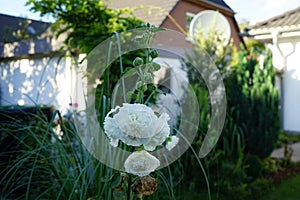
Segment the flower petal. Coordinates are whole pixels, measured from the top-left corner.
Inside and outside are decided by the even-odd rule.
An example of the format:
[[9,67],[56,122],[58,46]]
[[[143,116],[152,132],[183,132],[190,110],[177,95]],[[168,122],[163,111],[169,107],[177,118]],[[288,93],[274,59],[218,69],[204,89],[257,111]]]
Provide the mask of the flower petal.
[[114,117],[115,121],[116,119],[117,124],[122,131],[128,135],[139,138],[145,138],[152,137],[155,133],[153,129],[153,122],[156,121],[156,117],[152,109],[143,104],[126,104],[124,103],[117,114]]
[[166,143],[166,148],[170,151],[178,144],[179,140],[180,139],[176,136],[171,136],[170,139],[171,140]]
[[170,134],[170,128],[167,121],[170,119],[168,114],[164,113],[157,117],[152,109],[143,104],[128,104],[124,103],[122,107],[118,107],[110,112],[106,117],[104,123],[104,130],[107,136],[110,140],[112,146],[117,146],[119,140],[128,145],[137,147],[143,145],[146,150],[151,151],[155,150],[155,148],[163,143]]
[[143,151],[134,152],[127,158],[124,164],[125,170],[128,174],[129,173],[140,176],[142,177],[147,175],[154,171],[160,165],[160,161],[155,157],[146,151],[145,150],[141,150]]

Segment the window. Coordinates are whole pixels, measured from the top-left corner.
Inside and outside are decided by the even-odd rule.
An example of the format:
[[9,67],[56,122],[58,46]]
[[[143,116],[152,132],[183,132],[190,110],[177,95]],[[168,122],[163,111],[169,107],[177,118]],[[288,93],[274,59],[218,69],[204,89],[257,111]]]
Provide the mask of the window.
[[187,12],[186,15],[186,31],[189,32],[189,30],[190,24],[192,20],[195,15],[194,13]]

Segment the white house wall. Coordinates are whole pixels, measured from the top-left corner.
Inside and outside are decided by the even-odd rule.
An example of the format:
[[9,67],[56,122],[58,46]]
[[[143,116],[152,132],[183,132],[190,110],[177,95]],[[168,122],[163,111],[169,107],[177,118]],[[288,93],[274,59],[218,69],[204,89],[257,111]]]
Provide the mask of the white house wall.
[[68,109],[72,93],[73,75],[72,76],[71,58],[55,57],[46,57],[35,59],[31,59],[27,58],[2,62],[0,63],[1,93],[1,105],[34,105],[39,104],[54,105],[57,109],[62,110]]
[[282,53],[286,59],[284,60],[282,56],[279,51],[273,51],[273,59],[275,67],[279,68],[284,68],[283,89],[283,113],[282,111],[283,117],[283,130],[299,133],[300,131],[300,61],[299,63],[300,55],[300,38],[290,38],[289,40],[279,41],[279,46]]
[[[181,102],[185,96],[187,91],[186,91],[188,83],[188,79],[187,74],[182,68],[182,62],[180,59],[174,58],[159,57],[154,60],[161,65],[161,69],[154,73],[154,83],[157,84],[159,83],[169,89],[171,91],[165,95],[160,95],[159,101],[157,103],[162,111],[168,113],[171,118],[169,123],[175,126],[177,122],[177,118],[180,114],[182,108],[180,107],[182,102]],[[161,82],[162,79],[165,79],[165,81]],[[169,71],[169,75],[168,72],[166,72]]]

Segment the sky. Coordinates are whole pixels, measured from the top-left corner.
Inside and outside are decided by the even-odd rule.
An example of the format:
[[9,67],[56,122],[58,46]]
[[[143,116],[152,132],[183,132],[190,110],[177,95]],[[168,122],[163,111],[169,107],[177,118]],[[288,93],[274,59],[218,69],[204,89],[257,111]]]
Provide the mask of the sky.
[[[295,8],[300,6],[300,0],[224,0],[235,12],[235,17],[238,22],[242,21],[244,19],[251,22],[252,24],[256,22],[268,19],[274,16]],[[35,14],[29,11],[29,7],[23,6],[27,0],[0,0],[0,13],[5,14],[21,17],[26,17],[37,20],[49,21],[53,21],[53,19],[45,17],[46,18],[40,18],[36,12]]]
[[235,15],[236,20],[239,22],[244,19],[245,19],[253,24],[256,22],[263,21],[268,19],[274,16],[279,15],[289,10],[291,10],[300,6],[300,0],[225,0],[226,3],[234,10],[236,14]]
[[0,0],[0,13],[14,16],[21,17],[30,18],[30,19],[46,21],[47,22],[52,21],[54,20],[48,17],[41,18],[38,13],[34,13],[28,10],[31,7],[25,6],[25,2],[26,4],[27,0]]

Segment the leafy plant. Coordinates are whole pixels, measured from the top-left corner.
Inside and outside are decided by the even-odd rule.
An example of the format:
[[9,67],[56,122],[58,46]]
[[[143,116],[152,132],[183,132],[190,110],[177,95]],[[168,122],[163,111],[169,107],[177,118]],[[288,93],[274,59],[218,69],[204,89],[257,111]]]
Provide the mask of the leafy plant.
[[[43,199],[58,199],[56,198],[66,199],[70,198],[75,199],[87,199],[94,196],[104,196],[108,197],[112,196],[113,188],[112,189],[104,177],[110,177],[113,170],[108,168],[100,163],[87,151],[76,133],[70,128],[66,128],[66,125],[72,127],[72,121],[67,121],[60,118],[58,122],[61,125],[54,125],[52,120],[50,123],[37,115],[34,114],[25,121],[30,124],[18,123],[17,119],[11,117],[11,126],[1,126],[1,132],[11,135],[15,141],[21,144],[8,151],[6,150],[1,152],[1,156],[10,158],[6,162],[2,162],[1,165],[5,170],[1,171],[1,177],[0,181],[2,198],[25,199],[30,199],[34,198]],[[58,135],[52,128],[54,126],[62,127],[63,134]],[[30,123],[33,121],[37,123]],[[61,115],[57,112],[58,116]]]
[[[218,191],[231,197],[235,192],[239,194],[239,198],[246,197],[251,195],[250,182],[255,180],[262,175],[262,165],[261,158],[265,158],[270,154],[274,147],[279,129],[278,93],[274,85],[274,71],[272,65],[270,50],[265,52],[264,65],[260,67],[256,53],[249,53],[242,46],[239,51],[229,45],[225,46],[213,29],[208,36],[204,37],[200,34],[195,40],[196,49],[200,52],[200,56],[194,59],[202,60],[209,55],[216,64],[222,74],[226,89],[228,107],[226,119],[222,133],[218,143],[214,150],[204,159],[210,182],[213,187],[213,191]],[[199,149],[201,145],[210,122],[210,104],[209,93],[200,74],[187,63],[184,67],[188,72],[189,81],[193,84],[193,88],[200,104],[200,114],[199,129],[197,137],[193,144],[195,149]],[[192,158],[188,158],[188,165],[191,169]]]
[[230,107],[236,107],[239,111],[239,117],[235,119],[237,124],[240,126],[245,126],[246,130],[245,135],[246,139],[245,140],[246,149],[245,150],[251,154],[254,154],[262,158],[269,156],[275,146],[278,137],[279,127],[279,105],[278,92],[274,85],[275,73],[272,64],[271,53],[267,50],[265,57],[263,66],[260,66],[255,55],[248,55],[247,51],[242,48],[238,55],[238,61],[227,83],[228,101]]
[[57,31],[57,35],[63,34],[67,34],[67,38],[65,42],[67,49],[73,52],[79,49],[81,53],[88,53],[98,44],[112,35],[116,32],[120,32],[134,28],[142,23],[142,22],[134,17],[130,9],[126,8],[117,10],[106,7],[103,0],[71,0],[73,1],[65,0],[28,0],[26,5],[30,7],[30,11],[39,12],[41,16],[50,15],[57,20],[53,26],[53,30]]

